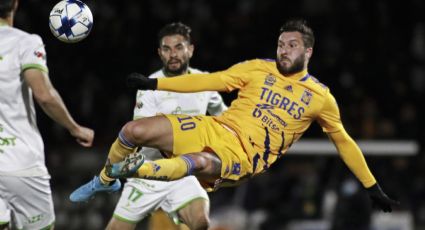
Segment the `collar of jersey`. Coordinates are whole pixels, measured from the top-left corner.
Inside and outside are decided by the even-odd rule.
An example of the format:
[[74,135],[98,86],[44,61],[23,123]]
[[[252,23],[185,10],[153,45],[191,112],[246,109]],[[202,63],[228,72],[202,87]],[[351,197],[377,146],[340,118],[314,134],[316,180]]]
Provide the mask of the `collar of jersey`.
[[302,70],[302,71],[292,75],[286,76],[284,77],[294,80],[301,80],[309,76],[308,71],[309,70],[306,69]]

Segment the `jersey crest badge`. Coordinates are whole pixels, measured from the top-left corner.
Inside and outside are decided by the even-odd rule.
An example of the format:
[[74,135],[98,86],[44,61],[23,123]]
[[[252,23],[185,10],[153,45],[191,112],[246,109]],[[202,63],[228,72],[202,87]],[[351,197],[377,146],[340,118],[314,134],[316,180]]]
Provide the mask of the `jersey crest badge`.
[[301,103],[302,101],[305,105],[309,105],[311,101],[313,95],[311,91],[306,89],[305,91],[304,89],[304,92],[301,98]]
[[266,76],[264,84],[269,86],[273,86],[276,81],[276,77],[270,74]]

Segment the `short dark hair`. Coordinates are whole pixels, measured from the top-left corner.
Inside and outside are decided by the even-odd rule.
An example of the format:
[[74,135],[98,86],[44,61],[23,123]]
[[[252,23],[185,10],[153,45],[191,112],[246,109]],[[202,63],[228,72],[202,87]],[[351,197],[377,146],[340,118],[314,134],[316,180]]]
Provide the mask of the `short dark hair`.
[[190,45],[191,43],[191,28],[188,26],[180,22],[176,22],[165,25],[159,32],[158,35],[158,42],[161,43],[161,41],[165,36],[176,35],[180,35],[184,37],[188,42]]
[[9,16],[13,9],[14,4],[15,0],[0,0],[0,18],[5,18]]
[[280,29],[280,34],[284,32],[300,32],[302,35],[303,40],[305,47],[309,48],[313,48],[315,40],[313,31],[309,25],[308,24],[306,20],[302,19],[292,19],[287,21],[286,21]]

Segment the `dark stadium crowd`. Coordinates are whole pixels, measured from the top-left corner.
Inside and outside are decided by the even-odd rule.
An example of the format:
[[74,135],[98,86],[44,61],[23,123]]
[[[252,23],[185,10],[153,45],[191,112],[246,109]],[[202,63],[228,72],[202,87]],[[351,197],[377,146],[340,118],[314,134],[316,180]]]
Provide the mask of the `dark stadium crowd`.
[[[370,168],[387,194],[401,202],[391,215],[407,221],[410,228],[390,228],[395,229],[425,229],[425,171],[424,136],[419,134],[423,128],[422,116],[425,105],[425,1],[417,0],[396,1],[322,0],[283,1],[279,0],[242,0],[226,1],[188,0],[168,1],[164,0],[84,1],[91,9],[94,17],[94,27],[89,36],[79,43],[67,44],[56,39],[48,29],[48,15],[55,2],[38,0],[21,1],[15,24],[18,28],[41,35],[46,46],[50,77],[73,115],[79,122],[96,130],[94,147],[87,149],[80,148],[67,133],[43,114],[39,113],[38,124],[45,141],[47,165],[52,176],[52,187],[55,205],[57,229],[103,229],[111,216],[119,195],[100,195],[87,204],[76,205],[67,200],[71,191],[98,173],[104,163],[108,150],[123,124],[131,119],[135,100],[135,92],[126,88],[125,79],[128,74],[135,71],[148,74],[160,68],[161,64],[157,54],[157,32],[164,24],[179,20],[191,26],[195,53],[190,66],[209,71],[223,70],[241,61],[256,58],[274,58],[280,25],[287,19],[298,16],[307,19],[315,32],[316,42],[308,71],[330,88],[337,99],[345,128],[355,140],[414,140],[420,145],[417,155],[366,156]],[[210,195],[213,226],[223,225],[221,229],[334,229],[375,229],[391,229],[373,225],[382,217],[374,211],[361,185],[337,156],[312,155],[294,156],[289,153],[267,172],[237,188],[224,188]],[[314,125],[303,137],[328,140],[318,125]],[[238,93],[221,93],[228,106]],[[307,227],[308,222],[315,224],[315,228]]]

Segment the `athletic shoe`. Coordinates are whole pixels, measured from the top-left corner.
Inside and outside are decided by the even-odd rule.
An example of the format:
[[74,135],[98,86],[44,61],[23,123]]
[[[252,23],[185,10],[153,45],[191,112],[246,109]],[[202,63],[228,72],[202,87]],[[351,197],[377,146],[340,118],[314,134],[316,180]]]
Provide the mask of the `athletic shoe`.
[[108,177],[115,178],[125,178],[134,176],[134,175],[142,164],[144,163],[145,156],[143,154],[139,153],[136,153],[138,152],[127,155],[123,161],[111,164],[109,160],[107,162],[105,166],[105,172]]
[[96,193],[101,192],[106,192],[110,193],[117,192],[121,187],[121,183],[118,179],[113,182],[112,181],[110,185],[106,185],[102,184],[98,176],[95,176],[91,181],[81,186],[73,192],[71,193],[70,197],[69,197],[72,202],[86,202],[91,198],[93,198]]

